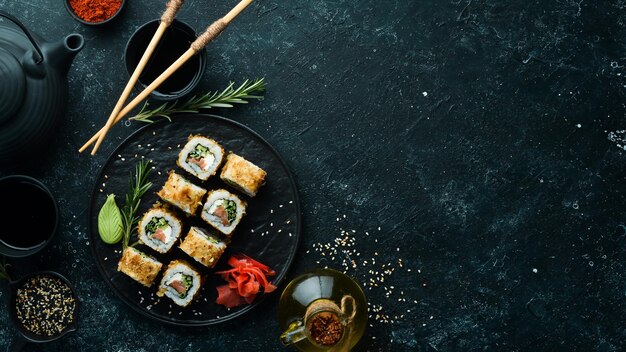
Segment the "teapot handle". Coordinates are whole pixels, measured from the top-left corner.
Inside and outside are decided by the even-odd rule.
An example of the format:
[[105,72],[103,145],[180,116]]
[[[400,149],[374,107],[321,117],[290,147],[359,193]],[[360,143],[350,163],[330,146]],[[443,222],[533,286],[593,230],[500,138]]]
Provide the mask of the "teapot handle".
[[298,342],[306,338],[305,326],[302,320],[297,320],[289,325],[286,331],[281,334],[280,339],[283,345],[287,346]]
[[24,33],[30,41],[39,56],[39,58],[35,60],[35,64],[40,64],[43,60],[43,55],[41,50],[39,46],[32,36],[30,32],[18,19],[11,15],[1,10],[0,11],[0,16],[4,17],[8,19],[19,27]]

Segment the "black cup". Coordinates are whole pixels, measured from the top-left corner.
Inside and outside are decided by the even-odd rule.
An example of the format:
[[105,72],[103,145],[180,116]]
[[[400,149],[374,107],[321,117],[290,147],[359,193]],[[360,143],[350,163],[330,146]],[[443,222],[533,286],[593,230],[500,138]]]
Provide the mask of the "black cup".
[[39,181],[31,177],[23,175],[12,175],[0,178],[0,194],[4,195],[7,206],[3,208],[3,218],[7,221],[0,231],[0,255],[16,258],[30,256],[42,250],[53,238],[58,226],[59,219],[58,208],[55,198],[47,187]]
[[[187,50],[196,38],[196,33],[190,26],[175,19],[166,30],[139,78],[139,83],[144,89],[151,83]],[[150,94],[152,98],[160,100],[171,100],[178,99],[193,91],[201,79],[206,68],[206,53],[204,49],[191,58],[159,87]],[[160,20],[154,20],[144,24],[133,33],[126,46],[124,60],[129,77],[134,71],[160,23]]]

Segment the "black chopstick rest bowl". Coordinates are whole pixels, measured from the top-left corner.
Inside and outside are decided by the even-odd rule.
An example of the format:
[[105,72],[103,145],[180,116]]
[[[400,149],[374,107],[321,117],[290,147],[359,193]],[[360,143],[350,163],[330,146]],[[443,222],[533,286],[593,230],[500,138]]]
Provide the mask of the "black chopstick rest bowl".
[[[19,351],[28,343],[35,343],[39,344],[55,341],[76,330],[79,304],[74,287],[63,275],[52,271],[39,271],[25,276],[9,283],[9,317],[12,324],[21,335],[12,342],[9,351],[15,352]],[[43,308],[49,312],[42,312],[38,310],[43,306],[38,302],[33,310],[25,306],[36,301],[44,301],[48,304],[55,304],[55,307]],[[48,314],[45,322],[37,321],[39,317],[43,317]],[[44,333],[36,333],[39,331],[47,331]]]
[[[139,78],[139,84],[144,89],[185,52],[196,38],[196,33],[188,24],[175,19],[167,29]],[[206,51],[202,50],[188,61],[159,87],[151,93],[151,97],[158,100],[173,100],[181,98],[194,90],[201,79],[206,69]],[[124,60],[129,77],[133,73],[159,24],[161,20],[154,20],[144,24],[133,33],[126,46]]]
[[43,183],[36,179],[25,175],[13,175],[0,178],[0,193],[9,201],[3,211],[3,216],[6,220],[0,230],[0,255],[15,258],[30,256],[40,251],[50,243],[56,233],[59,221],[59,213],[57,203],[51,191]]

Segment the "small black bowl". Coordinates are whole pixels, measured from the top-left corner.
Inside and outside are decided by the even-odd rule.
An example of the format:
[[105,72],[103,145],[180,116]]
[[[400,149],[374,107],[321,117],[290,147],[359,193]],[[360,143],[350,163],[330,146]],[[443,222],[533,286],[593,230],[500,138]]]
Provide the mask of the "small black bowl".
[[[138,83],[144,89],[188,49],[190,45],[196,38],[196,34],[192,27],[185,23],[175,19],[172,24],[167,28],[140,76]],[[165,101],[179,99],[193,91],[201,79],[206,69],[206,51],[203,49],[191,58],[158,88],[151,93],[151,98]],[[132,34],[125,48],[124,61],[129,77],[134,71],[160,23],[160,20],[153,20],[142,25]]]
[[[23,242],[20,240],[15,243],[10,243],[8,239],[3,239],[2,233],[0,233],[0,254],[7,257],[18,258],[30,256],[40,251],[48,245],[52,240],[57,230],[59,222],[59,212],[56,200],[52,193],[43,183],[36,179],[25,175],[11,175],[0,178],[0,193],[8,194],[12,191],[21,190],[16,192],[23,196],[24,199],[14,200],[13,208],[4,211],[6,216],[11,217],[11,212],[16,211],[21,213],[14,215],[10,221],[17,221],[20,217],[25,223],[17,225],[32,226],[34,225],[27,222],[37,222],[38,225],[46,224],[45,233],[41,233],[37,241],[30,243]],[[39,205],[39,211],[47,211],[50,213],[45,215],[45,220],[41,218],[45,214],[27,213],[36,211],[33,209],[21,209],[15,202],[31,202],[32,204]],[[12,233],[7,231],[5,234]]]
[[[41,271],[26,275],[15,281],[9,282],[9,317],[12,324],[21,335],[19,338],[13,341],[11,346],[10,351],[14,352],[19,351],[28,343],[45,343],[57,340],[77,329],[77,321],[79,306],[79,302],[74,286],[62,275],[53,271]],[[69,323],[61,332],[51,336],[41,336],[28,331],[20,322],[17,316],[16,303],[18,289],[22,287],[27,280],[37,276],[48,276],[56,278],[66,284],[70,289],[75,302],[75,306],[73,314],[73,322]]]
[[103,25],[109,23],[115,19],[121,12],[125,5],[126,0],[122,0],[120,6],[116,12],[112,16],[105,20],[100,22],[90,22],[86,21],[78,16],[74,11],[70,4],[70,0],[64,0],[65,7],[71,16],[77,21],[87,26],[95,27]]

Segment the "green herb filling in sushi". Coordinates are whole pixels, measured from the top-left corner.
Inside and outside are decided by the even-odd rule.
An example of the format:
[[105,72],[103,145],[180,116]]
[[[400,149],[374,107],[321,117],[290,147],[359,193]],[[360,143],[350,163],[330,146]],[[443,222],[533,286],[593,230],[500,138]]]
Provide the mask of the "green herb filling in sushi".
[[197,144],[194,149],[187,155],[186,162],[191,165],[195,165],[202,170],[206,170],[213,165],[215,160],[215,156],[209,149],[209,148],[201,144]]
[[153,217],[150,221],[145,227],[146,233],[154,239],[167,244],[169,238],[171,235],[172,231],[171,227],[166,219],[162,217]]
[[215,201],[209,212],[220,220],[223,225],[227,226],[231,224],[235,220],[237,213],[237,207],[236,203],[232,200],[226,199],[220,199]]

